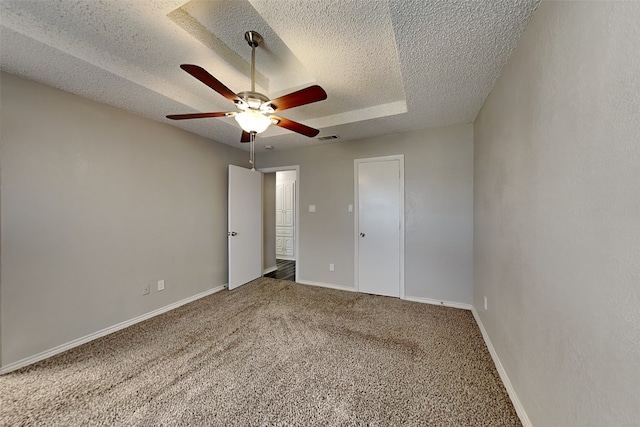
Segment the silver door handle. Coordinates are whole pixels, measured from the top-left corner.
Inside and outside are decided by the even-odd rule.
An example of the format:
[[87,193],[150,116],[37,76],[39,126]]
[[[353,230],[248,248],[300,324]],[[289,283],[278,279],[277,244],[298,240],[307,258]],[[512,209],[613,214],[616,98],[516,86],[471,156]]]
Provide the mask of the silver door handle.
[[360,237],[365,237],[365,233],[361,232],[360,235]]
[[228,236],[236,236],[237,234],[237,232],[233,231],[232,232],[228,232]]

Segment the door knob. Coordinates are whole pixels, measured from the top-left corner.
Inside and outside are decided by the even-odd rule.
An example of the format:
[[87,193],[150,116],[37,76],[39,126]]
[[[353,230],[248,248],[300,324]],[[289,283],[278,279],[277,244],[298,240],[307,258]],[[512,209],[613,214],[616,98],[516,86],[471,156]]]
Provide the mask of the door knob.
[[237,234],[237,232],[233,231],[232,232],[228,232],[228,236],[236,236]]
[[361,232],[360,235],[360,237],[365,237],[365,233]]

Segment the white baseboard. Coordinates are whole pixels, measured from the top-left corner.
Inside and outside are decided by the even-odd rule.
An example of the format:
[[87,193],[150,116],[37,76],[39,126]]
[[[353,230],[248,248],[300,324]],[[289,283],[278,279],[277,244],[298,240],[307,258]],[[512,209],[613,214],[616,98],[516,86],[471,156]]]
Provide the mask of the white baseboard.
[[0,375],[10,372],[53,356],[96,339],[120,330],[174,309],[201,298],[226,289],[228,285],[224,284],[160,308],[126,321],[117,324],[63,344],[37,354],[9,364],[0,368]]
[[[463,309],[468,310],[472,310],[472,305],[468,304],[446,301],[417,297],[405,296],[404,300],[410,301],[430,304],[449,307]],[[298,280],[297,283],[308,285],[328,288],[353,292],[358,292],[355,288],[332,284],[327,283],[303,280]]]
[[274,265],[274,266],[267,268],[263,270],[263,275],[270,273],[277,270],[277,266]]
[[440,300],[432,299],[428,298],[418,297],[405,296],[404,300],[423,303],[448,307],[468,310],[472,310],[472,305],[468,304]]
[[471,310],[479,327],[500,377],[505,387],[517,413],[524,427],[533,427],[533,426],[520,401],[506,372],[490,339],[474,306]]
[[297,283],[308,285],[321,287],[339,290],[354,292],[357,292],[354,288],[331,284],[327,283],[311,281],[302,280],[298,280]]

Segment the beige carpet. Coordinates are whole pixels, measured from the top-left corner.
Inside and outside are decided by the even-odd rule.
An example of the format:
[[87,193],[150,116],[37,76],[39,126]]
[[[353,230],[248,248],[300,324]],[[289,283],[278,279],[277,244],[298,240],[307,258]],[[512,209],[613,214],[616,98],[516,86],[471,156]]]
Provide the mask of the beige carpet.
[[0,377],[0,424],[4,426],[231,426],[396,426],[521,426],[470,312],[388,298],[307,286],[273,279],[259,279],[236,290],[220,292],[42,362]]

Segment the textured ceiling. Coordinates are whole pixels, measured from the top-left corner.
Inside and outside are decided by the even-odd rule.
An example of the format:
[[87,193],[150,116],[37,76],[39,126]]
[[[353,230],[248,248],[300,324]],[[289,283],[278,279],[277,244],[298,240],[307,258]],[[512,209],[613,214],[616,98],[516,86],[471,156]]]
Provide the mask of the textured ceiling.
[[[320,129],[319,137],[337,134],[341,141],[473,121],[540,0],[297,0],[153,0],[57,0],[1,0],[0,5],[0,66],[3,70],[142,115],[236,147],[249,148],[239,142],[241,130],[233,118],[172,121],[165,118],[167,114],[234,110],[233,104],[180,69],[182,62],[200,65],[235,92],[250,90],[251,49],[244,40],[244,31],[257,30],[266,40],[256,51],[256,89],[272,99],[315,83],[327,91],[329,99],[283,112],[283,116]],[[258,135],[258,150],[267,145],[280,149],[327,142],[302,136],[272,125],[265,133]]]

